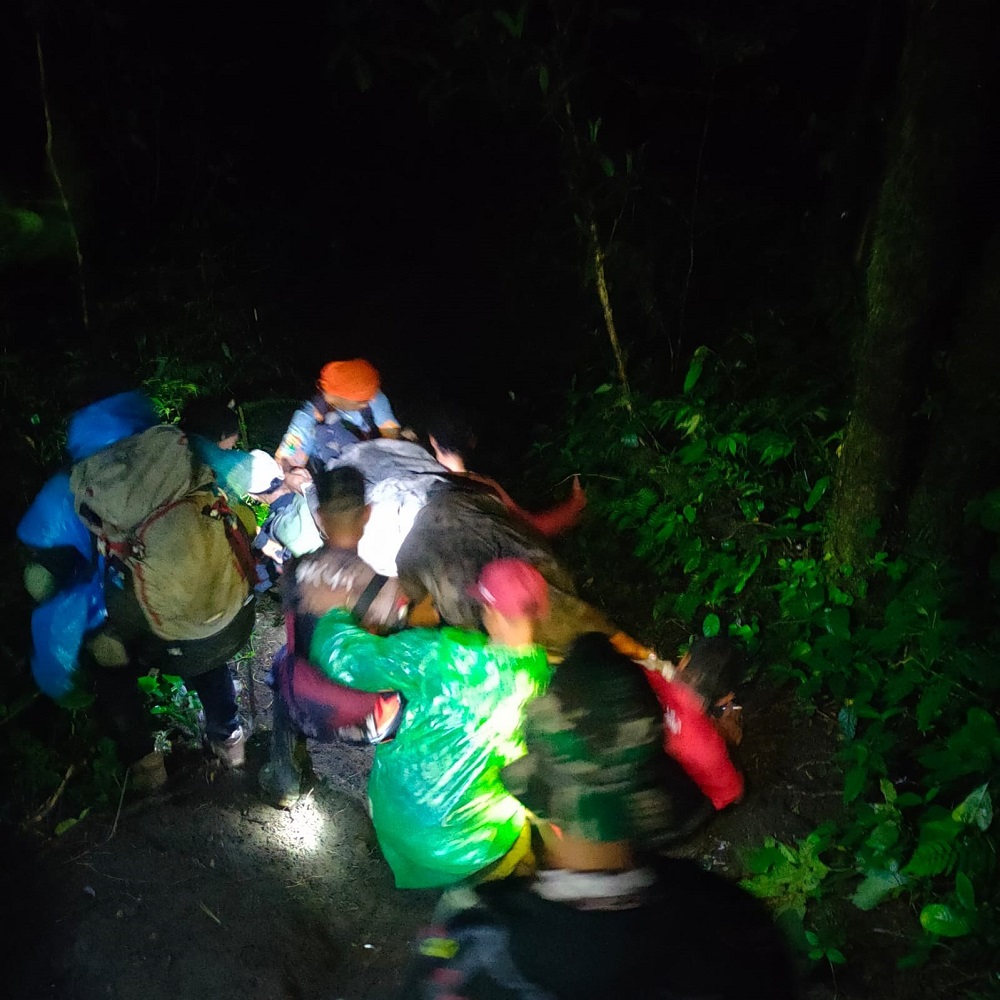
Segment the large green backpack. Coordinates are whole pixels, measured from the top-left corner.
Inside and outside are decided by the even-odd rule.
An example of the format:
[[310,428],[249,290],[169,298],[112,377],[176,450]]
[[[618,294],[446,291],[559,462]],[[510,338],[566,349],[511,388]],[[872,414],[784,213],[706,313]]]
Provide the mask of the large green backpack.
[[153,633],[166,640],[195,640],[210,637],[225,628],[252,597],[255,574],[249,542],[244,530],[214,480],[212,472],[195,459],[182,432],[171,426],[157,426],[112,445],[73,466],[69,480],[78,514],[98,540],[98,550],[110,561],[127,569],[135,595]]

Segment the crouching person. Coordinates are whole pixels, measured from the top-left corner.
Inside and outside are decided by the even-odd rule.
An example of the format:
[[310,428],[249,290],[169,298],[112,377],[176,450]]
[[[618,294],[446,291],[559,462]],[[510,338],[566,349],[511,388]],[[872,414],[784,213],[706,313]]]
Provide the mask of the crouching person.
[[527,754],[504,769],[500,778],[530,812],[543,844],[536,874],[477,886],[473,892],[446,893],[435,925],[417,939],[417,957],[402,996],[408,999],[453,996],[476,1000],[496,997],[601,1000],[611,997],[662,998],[793,998],[797,993],[790,961],[764,906],[740,888],[686,860],[661,858],[652,853],[669,821],[669,802],[660,781],[661,738],[660,707],[641,673],[626,659],[610,659],[585,635],[558,669],[547,693],[526,705],[524,727]]
[[341,467],[316,474],[317,520],[322,529],[322,548],[287,563],[281,581],[286,627],[286,644],[274,660],[270,680],[274,692],[270,762],[261,770],[260,783],[264,798],[277,808],[291,808],[300,797],[307,738],[326,743],[342,741],[376,743],[391,737],[400,718],[401,697],[394,691],[370,692],[335,683],[308,661],[310,643],[318,620],[333,608],[350,608],[365,629],[384,636],[406,626],[409,603],[395,579],[379,575],[357,555],[357,546],[371,510],[365,503],[365,481],[354,467]]
[[470,592],[481,605],[486,634],[450,628],[441,630],[413,629],[384,638],[364,632],[345,610],[333,610],[318,623],[311,645],[311,659],[329,678],[366,690],[392,689],[401,692],[406,702],[394,741],[377,745],[368,788],[372,819],[379,842],[399,889],[447,886],[469,878],[499,878],[517,869],[529,853],[530,840],[524,807],[499,782],[499,769],[523,753],[520,726],[524,705],[546,688],[552,672],[543,649],[534,642],[535,627],[548,611],[547,585],[538,570],[521,560],[507,559],[488,563]]

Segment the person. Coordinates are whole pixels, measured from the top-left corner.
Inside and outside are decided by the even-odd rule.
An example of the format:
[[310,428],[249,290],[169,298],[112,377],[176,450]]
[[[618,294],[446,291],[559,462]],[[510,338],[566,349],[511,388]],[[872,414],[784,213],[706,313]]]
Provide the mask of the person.
[[367,360],[357,359],[329,362],[321,370],[317,384],[318,394],[295,411],[275,454],[277,460],[285,470],[303,466],[313,471],[326,468],[330,460],[337,458],[345,445],[378,437],[399,438],[401,430],[388,399],[380,389],[381,381],[378,370]]
[[586,505],[586,497],[577,475],[573,477],[570,497],[545,511],[531,512],[520,506],[495,479],[469,470],[466,463],[476,444],[475,435],[466,420],[456,413],[443,410],[432,416],[427,426],[428,440],[437,461],[455,475],[463,476],[484,486],[497,495],[507,510],[519,520],[546,537],[558,536],[577,524]]
[[734,884],[691,861],[661,856],[656,849],[670,816],[667,798],[659,778],[661,730],[658,702],[637,668],[626,659],[608,660],[605,637],[583,636],[574,644],[545,693],[526,704],[524,712],[525,756],[503,768],[501,779],[526,808],[540,840],[537,869],[531,876],[481,884],[470,891],[445,893],[433,924],[418,935],[415,959],[405,979],[401,1000],[460,997],[470,1000],[601,1000],[616,996],[661,1000],[696,998],[792,1000],[798,991],[788,952],[764,905]]
[[301,556],[320,548],[324,542],[307,494],[313,490],[312,478],[306,469],[296,468],[285,471],[272,456],[260,449],[255,449],[247,454],[229,477],[239,491],[257,501],[268,505],[268,514],[258,530],[253,547],[280,567],[289,557]]
[[301,795],[302,768],[297,759],[305,756],[305,738],[329,743],[347,738],[354,742],[376,743],[391,737],[401,712],[401,699],[397,692],[363,692],[331,681],[308,662],[309,645],[319,617],[335,607],[349,607],[364,627],[381,636],[405,627],[410,604],[395,580],[378,574],[357,556],[357,544],[371,511],[365,503],[365,481],[357,469],[345,467],[318,473],[315,480],[318,504],[317,514],[325,537],[321,549],[289,562],[281,583],[286,619],[287,643],[272,665],[271,683],[274,693],[270,760],[260,772],[259,782],[265,799],[278,808],[291,808]]
[[356,625],[348,612],[334,609],[316,625],[310,659],[327,677],[364,690],[392,689],[401,692],[406,704],[394,741],[376,746],[368,788],[371,816],[378,840],[399,888],[428,888],[452,885],[468,878],[498,878],[512,871],[526,859],[531,845],[523,806],[500,784],[499,769],[523,753],[519,724],[524,704],[547,687],[552,671],[543,649],[534,642],[535,627],[548,611],[548,587],[538,570],[522,560],[502,559],[487,564],[471,590],[481,605],[486,634],[456,629],[411,629],[386,637],[373,636]]
[[[729,755],[727,743],[738,744],[742,735],[739,706],[735,706],[733,689],[743,670],[743,654],[736,644],[722,636],[698,639],[673,670],[647,669],[646,677],[660,705],[663,715],[664,750],[694,785],[694,794],[687,794],[687,821],[676,830],[677,839],[690,835],[713,814],[739,801],[744,794],[744,779]],[[683,779],[674,779],[678,800],[685,798]]]
[[196,436],[203,438],[222,450],[227,451],[235,449],[240,433],[239,416],[235,407],[235,400],[217,396],[192,397],[182,408],[178,426],[190,437]]
[[486,564],[496,558],[517,558],[536,566],[548,583],[551,613],[536,625],[536,639],[554,655],[561,655],[574,637],[589,631],[605,631],[622,651],[640,660],[653,652],[618,629],[599,610],[577,597],[572,577],[557,558],[546,540],[510,515],[493,492],[464,477],[450,477],[446,469],[417,444],[407,441],[372,440],[347,445],[333,465],[352,465],[362,470],[373,511],[357,551],[380,573],[396,576],[415,606],[430,600],[445,623],[472,631],[481,628],[480,606],[469,590]]
[[[207,740],[225,765],[238,768],[244,762],[245,740],[230,661],[249,639],[255,618],[249,538],[212,480],[211,472],[195,460],[181,431],[160,424],[149,399],[135,391],[99,400],[73,414],[69,422],[67,448],[74,467],[50,480],[18,525],[18,538],[31,549],[29,566],[49,567],[48,576],[31,573],[29,589],[39,603],[33,615],[33,674],[44,692],[66,704],[78,703],[88,664],[97,709],[111,725],[135,792],[151,792],[167,781],[164,754],[154,746],[152,722],[137,681],[152,668],[181,677],[202,702]],[[111,518],[109,511],[121,511],[122,519]],[[181,524],[190,530],[178,536]]]

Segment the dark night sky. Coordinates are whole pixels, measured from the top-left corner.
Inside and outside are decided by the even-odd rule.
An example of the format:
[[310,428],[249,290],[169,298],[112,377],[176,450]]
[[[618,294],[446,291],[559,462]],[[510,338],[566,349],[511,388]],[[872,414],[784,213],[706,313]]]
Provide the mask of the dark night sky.
[[[194,267],[202,257],[225,262],[224,278],[240,301],[257,310],[269,338],[285,343],[304,376],[327,357],[367,352],[403,394],[432,382],[450,384],[460,395],[499,398],[510,388],[543,398],[563,389],[574,371],[596,384],[611,367],[592,290],[584,285],[556,132],[524,103],[504,109],[475,90],[468,54],[439,45],[433,54],[466,74],[467,89],[430,118],[419,91],[428,74],[384,53],[425,48],[433,18],[421,2],[359,4],[366,17],[343,20],[344,4],[299,3],[280,10],[219,2],[188,9],[119,0],[69,0],[42,9],[41,24],[60,157],[78,215],[94,298],[128,296],[144,265]],[[813,259],[830,189],[822,167],[851,109],[870,25],[866,3],[740,2],[635,4],[640,20],[594,36],[576,99],[581,118],[602,118],[602,142],[620,164],[626,149],[642,150],[644,179],[637,216],[625,220],[660,257],[662,306],[672,324],[688,253],[687,219],[703,134],[696,266],[686,311],[687,348],[794,296],[806,279],[789,262]],[[1,46],[13,101],[0,173],[6,204],[36,206],[53,193],[44,169],[44,139],[33,34],[27,18],[14,9]],[[73,344],[71,287],[67,266],[49,261],[8,272],[7,332],[22,341],[41,328],[57,343]],[[349,30],[353,28],[371,59],[372,87],[362,94],[334,56]],[[636,368],[668,379],[668,353],[649,334],[633,338]],[[703,20],[709,44],[699,53],[690,16]],[[890,78],[893,25],[882,38]],[[628,339],[630,314],[623,290],[619,313]]]

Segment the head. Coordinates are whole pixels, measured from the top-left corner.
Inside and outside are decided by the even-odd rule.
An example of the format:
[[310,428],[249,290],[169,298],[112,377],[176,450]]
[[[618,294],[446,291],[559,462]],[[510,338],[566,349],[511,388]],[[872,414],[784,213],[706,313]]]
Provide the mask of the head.
[[189,435],[198,435],[208,440],[225,450],[234,449],[239,436],[239,419],[235,409],[235,400],[219,397],[197,397],[188,401],[183,408],[180,419],[180,427]]
[[317,386],[326,403],[333,408],[347,411],[363,409],[380,390],[380,376],[376,368],[363,358],[344,361],[333,361],[326,364],[321,370]]
[[255,449],[247,454],[247,460],[238,467],[238,472],[231,477],[234,482],[238,481],[242,492],[265,503],[270,503],[290,490],[285,481],[285,473],[273,456],[259,449]]
[[741,648],[731,639],[719,636],[703,638],[696,641],[678,664],[678,678],[696,691],[702,698],[710,715],[714,716],[718,730],[729,742],[738,744],[742,737],[741,708],[735,704],[735,692],[743,678],[746,667],[745,657]]
[[662,749],[662,713],[648,682],[633,662],[613,648],[605,634],[589,633],[574,641],[545,694],[526,705],[524,727],[527,755],[503,770],[504,785],[540,820],[550,867],[621,867],[630,864],[632,848],[653,842],[669,825],[669,802],[660,780]]
[[549,614],[548,586],[538,569],[523,560],[507,558],[492,561],[483,568],[476,583],[468,589],[468,594],[481,604],[484,628],[493,641],[504,645],[519,646],[534,642],[535,625]]
[[476,437],[469,422],[458,411],[439,410],[427,423],[428,440],[437,460],[443,465],[453,471],[465,471],[465,465],[477,443]]
[[314,480],[318,501],[318,520],[328,542],[336,547],[356,550],[370,515],[370,506],[365,503],[365,481],[361,472],[353,466],[342,466],[317,473]]

